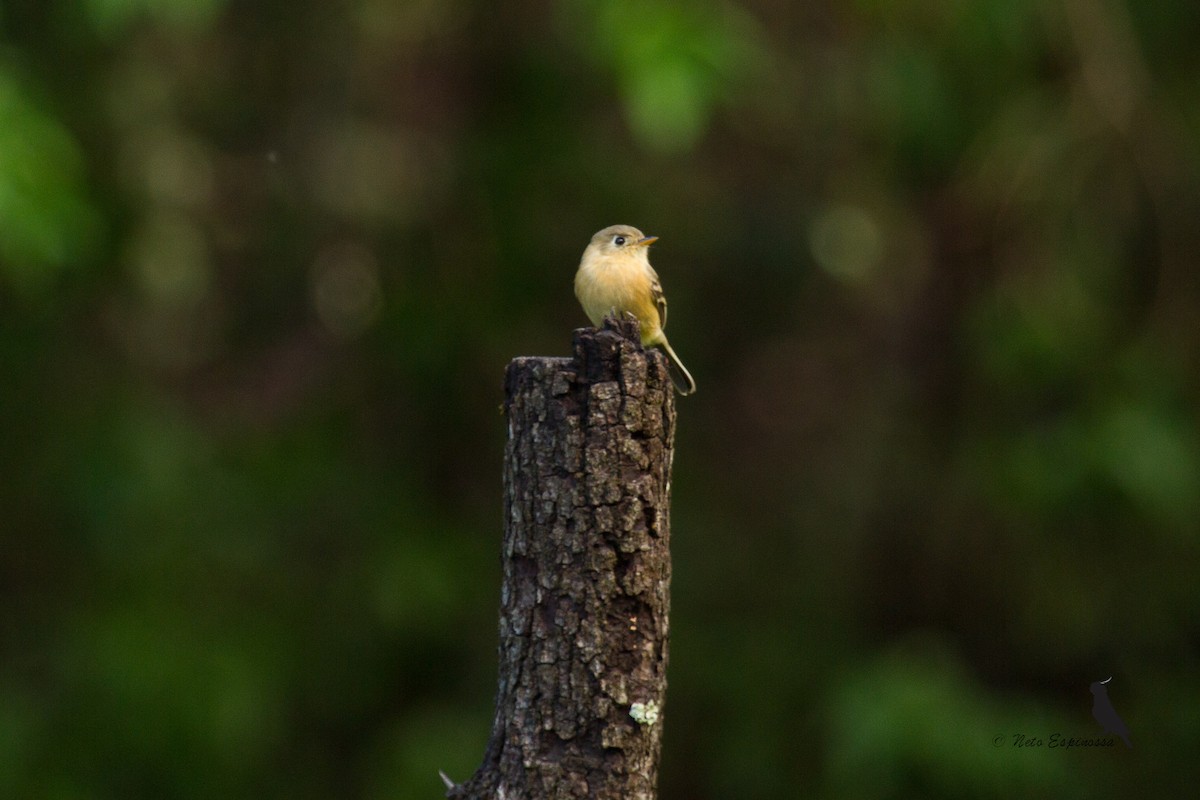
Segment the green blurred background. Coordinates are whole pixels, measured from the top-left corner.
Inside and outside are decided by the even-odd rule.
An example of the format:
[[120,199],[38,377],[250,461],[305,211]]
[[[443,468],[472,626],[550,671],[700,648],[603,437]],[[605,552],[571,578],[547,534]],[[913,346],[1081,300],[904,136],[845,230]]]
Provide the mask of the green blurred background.
[[[672,303],[670,337],[701,387],[679,406],[673,514],[675,572],[671,663],[661,787],[663,798],[953,798],[1185,796],[1200,777],[1200,370],[1200,3],[1108,0],[752,3],[571,0],[500,4],[466,0],[4,0],[0,23],[0,798],[408,798],[441,796],[438,768],[462,781],[480,762],[492,717],[501,522],[502,374],[514,355],[567,355],[572,329],[586,323],[571,291],[579,254],[594,230],[621,221],[661,236],[653,256]],[[1088,684],[1113,674],[1110,693],[1136,749],[1014,749],[1012,736],[1097,735]]]

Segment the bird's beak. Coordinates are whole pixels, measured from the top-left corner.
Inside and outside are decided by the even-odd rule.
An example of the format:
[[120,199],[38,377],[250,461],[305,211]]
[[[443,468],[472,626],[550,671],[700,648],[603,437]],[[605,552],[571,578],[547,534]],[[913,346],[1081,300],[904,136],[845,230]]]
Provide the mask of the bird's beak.
[[636,242],[636,245],[640,247],[644,246],[648,246],[658,240],[659,236],[645,236]]

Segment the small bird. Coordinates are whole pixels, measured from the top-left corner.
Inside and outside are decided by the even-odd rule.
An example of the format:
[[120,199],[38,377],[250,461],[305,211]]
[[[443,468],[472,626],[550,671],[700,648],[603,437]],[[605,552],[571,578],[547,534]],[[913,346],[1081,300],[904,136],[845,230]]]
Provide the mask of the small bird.
[[1128,747],[1132,748],[1127,726],[1114,709],[1107,695],[1107,685],[1112,679],[1111,675],[1107,680],[1094,682],[1090,685],[1090,689],[1094,696],[1092,713],[1094,717],[1103,727],[1105,733],[1113,733],[1120,737]]
[[599,326],[606,315],[629,312],[638,319],[642,346],[660,346],[668,357],[672,381],[681,395],[691,395],[696,389],[695,382],[671,347],[663,331],[667,317],[667,304],[658,275],[649,263],[648,247],[657,240],[658,236],[646,236],[638,229],[625,225],[613,225],[595,233],[584,252],[574,281],[575,293],[592,324]]

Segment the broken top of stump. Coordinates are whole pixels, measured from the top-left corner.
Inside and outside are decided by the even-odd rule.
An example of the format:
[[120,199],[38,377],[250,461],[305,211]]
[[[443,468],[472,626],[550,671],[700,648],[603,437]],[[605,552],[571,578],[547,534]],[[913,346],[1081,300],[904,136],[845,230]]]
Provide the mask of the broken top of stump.
[[647,390],[654,391],[671,386],[666,356],[655,348],[646,349],[641,345],[639,324],[633,315],[626,314],[620,317],[607,316],[601,327],[575,329],[573,336],[573,358],[537,357],[517,357],[510,363],[506,376],[506,395],[510,402],[513,396],[514,381],[521,381],[521,371],[531,369],[540,376],[550,369],[557,373],[552,386],[552,395],[559,396],[567,394],[572,384],[579,381],[591,385],[619,381],[622,393],[641,398]]

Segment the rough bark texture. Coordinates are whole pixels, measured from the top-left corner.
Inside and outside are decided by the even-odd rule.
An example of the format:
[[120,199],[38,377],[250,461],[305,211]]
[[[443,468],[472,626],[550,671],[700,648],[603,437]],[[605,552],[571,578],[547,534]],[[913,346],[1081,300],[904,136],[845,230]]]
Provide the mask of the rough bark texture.
[[508,367],[506,381],[509,433],[505,457],[505,521],[499,639],[499,683],[494,724],[482,766],[470,780],[447,791],[450,798],[654,800],[666,681],[669,599],[669,495],[675,421],[674,398],[663,354],[641,348],[635,322],[608,320],[603,328],[576,331],[573,358],[517,358]]

